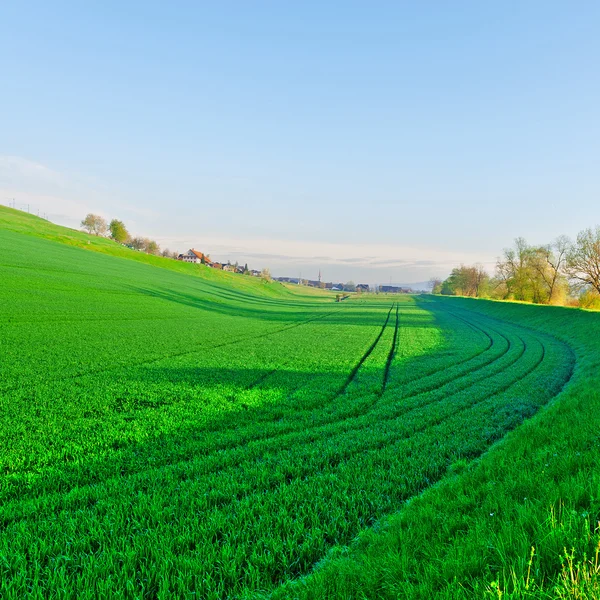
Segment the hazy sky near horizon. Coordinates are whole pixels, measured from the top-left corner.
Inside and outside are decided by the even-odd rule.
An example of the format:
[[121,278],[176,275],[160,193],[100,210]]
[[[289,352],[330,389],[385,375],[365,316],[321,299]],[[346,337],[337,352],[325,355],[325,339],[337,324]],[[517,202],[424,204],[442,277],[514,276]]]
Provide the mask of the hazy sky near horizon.
[[75,226],[88,211],[124,220],[132,233],[151,237],[179,252],[195,246],[219,259],[246,262],[253,268],[271,267],[273,274],[316,278],[319,268],[327,280],[414,282],[445,275],[458,262],[492,264],[517,235],[538,244],[600,223],[599,181],[600,135],[600,4],[596,2],[295,2],[32,2],[25,0],[0,5],[0,68],[4,84],[0,102],[0,201],[47,212],[55,222]]

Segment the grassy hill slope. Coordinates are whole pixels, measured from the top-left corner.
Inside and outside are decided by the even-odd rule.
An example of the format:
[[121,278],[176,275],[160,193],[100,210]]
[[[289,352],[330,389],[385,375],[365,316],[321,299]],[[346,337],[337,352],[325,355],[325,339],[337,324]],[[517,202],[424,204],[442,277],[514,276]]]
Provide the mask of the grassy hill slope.
[[[89,251],[126,259],[179,273],[195,276],[202,279],[263,296],[276,297],[290,296],[290,292],[297,296],[313,296],[332,297],[331,292],[300,287],[288,289],[277,282],[266,284],[256,278],[212,269],[202,265],[187,263],[130,249],[110,239],[89,234],[52,223],[34,215],[0,205],[0,232],[11,232],[46,240]],[[18,252],[19,243],[15,242],[14,251]]]

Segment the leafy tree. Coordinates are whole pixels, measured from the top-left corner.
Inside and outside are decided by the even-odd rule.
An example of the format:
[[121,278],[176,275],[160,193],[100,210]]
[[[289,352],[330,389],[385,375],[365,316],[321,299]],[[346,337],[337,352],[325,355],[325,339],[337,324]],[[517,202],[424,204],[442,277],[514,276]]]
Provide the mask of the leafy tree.
[[592,309],[600,309],[600,294],[596,290],[592,288],[588,288],[580,295],[579,300],[579,306],[583,308]]
[[564,251],[562,247],[563,241],[557,240],[558,255],[554,254],[552,245],[544,247],[530,247],[523,238],[516,238],[515,247],[510,249],[505,249],[503,257],[498,259],[496,267],[496,294],[503,298],[511,298],[517,300],[538,303],[547,303],[559,282],[558,276],[560,272],[556,261],[564,262]]
[[527,265],[526,265],[529,248],[525,239],[520,237],[515,240],[515,248],[504,249],[503,257],[498,259],[496,267],[497,278],[501,285],[498,287],[503,288],[502,294],[505,299],[511,297],[517,300],[525,300],[527,295]]
[[148,239],[146,239],[145,242],[145,252],[149,254],[156,255],[160,254],[160,249],[159,245],[156,241]]
[[91,234],[93,233],[97,236],[105,234],[108,228],[106,221],[101,216],[89,213],[81,223],[81,227],[86,230]]
[[353,281],[348,281],[343,287],[344,291],[356,292],[356,287]]
[[129,232],[127,230],[125,224],[121,221],[116,219],[112,219],[108,227],[110,233],[110,237],[115,241],[119,243],[124,244],[128,242],[130,238]]
[[476,297],[480,297],[486,295],[488,290],[489,276],[484,269],[482,265],[478,264],[473,266],[460,265],[452,270],[451,275],[440,285],[440,293],[444,295],[459,295]]

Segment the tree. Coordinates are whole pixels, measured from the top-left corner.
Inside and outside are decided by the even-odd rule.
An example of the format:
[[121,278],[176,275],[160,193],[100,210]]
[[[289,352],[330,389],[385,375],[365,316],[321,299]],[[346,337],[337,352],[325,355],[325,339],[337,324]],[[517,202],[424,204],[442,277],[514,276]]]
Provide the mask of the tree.
[[101,216],[89,213],[81,223],[81,227],[86,230],[91,234],[95,234],[96,236],[103,235],[106,233],[108,227],[106,222]]
[[343,287],[344,291],[354,292],[356,291],[356,287],[353,281],[348,281]]
[[160,254],[160,249],[159,245],[156,241],[148,239],[145,239],[145,252],[149,254],[156,255]]
[[472,266],[461,265],[453,269],[450,276],[441,284],[439,293],[446,295],[459,295],[476,297],[480,297],[486,295],[489,281],[489,276],[481,264],[477,264]]
[[130,243],[131,247],[137,250],[145,250],[146,245],[146,241],[144,238],[140,237],[136,237],[132,239]]
[[596,226],[594,230],[590,228],[582,231],[577,235],[577,239],[569,248],[567,252],[565,271],[569,277],[577,282],[580,287],[592,287],[596,292],[600,293],[600,226]]
[[250,272],[247,263],[244,266],[243,274],[246,275],[250,275]]
[[110,237],[115,241],[119,243],[124,244],[128,242],[130,238],[129,232],[127,230],[125,224],[121,221],[116,219],[112,219],[108,227],[110,233]]
[[562,273],[565,267],[568,252],[570,245],[570,240],[565,236],[560,236],[551,244],[546,245],[531,249],[530,253],[529,262],[532,268],[538,275],[545,288],[546,301],[549,303],[555,300],[561,288],[564,290],[566,284]]
[[428,283],[429,290],[430,289],[432,294],[439,294],[441,291],[442,283],[442,279],[438,277],[431,277]]
[[470,272],[472,279],[472,284],[476,297],[481,297],[487,294],[489,285],[488,286],[490,278],[488,274],[485,270],[482,264],[478,263],[470,268]]
[[517,300],[526,300],[526,295],[527,279],[526,264],[529,247],[524,238],[520,237],[515,239],[515,248],[504,249],[503,257],[498,259],[496,267],[497,278],[504,284],[505,290],[504,298],[512,297]]
[[272,281],[271,273],[269,268],[263,268],[260,274],[260,277],[263,282],[267,283]]
[[510,249],[505,249],[503,258],[498,259],[496,267],[496,292],[503,298],[511,298],[522,301],[530,301],[536,303],[543,303],[548,302],[550,297],[548,283],[553,281],[552,286],[553,292],[558,280],[551,272],[552,268],[548,263],[549,259],[554,265],[556,259],[553,255],[551,247],[542,247],[536,248],[528,245],[524,238],[516,238],[515,247]]

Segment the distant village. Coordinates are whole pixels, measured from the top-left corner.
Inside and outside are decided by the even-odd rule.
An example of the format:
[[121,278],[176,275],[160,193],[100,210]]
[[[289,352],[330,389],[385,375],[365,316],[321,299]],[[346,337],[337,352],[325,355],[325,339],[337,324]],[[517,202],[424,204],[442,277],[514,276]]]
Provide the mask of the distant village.
[[[131,236],[123,222],[117,219],[112,219],[109,224],[101,215],[90,213],[81,221],[81,227],[89,233],[98,236],[106,236],[129,248],[149,254],[161,256],[189,263],[201,264],[211,268],[248,276],[259,277],[266,281],[274,280],[283,283],[300,285],[340,292],[414,294],[413,288],[393,285],[383,285],[355,284],[351,280],[345,283],[337,282],[326,282],[322,280],[320,270],[317,280],[289,277],[278,277],[272,278],[269,269],[258,270],[249,268],[247,264],[242,265],[228,261],[227,263],[212,260],[209,255],[193,248],[184,253],[179,254],[168,249],[161,250],[157,242],[148,238]],[[339,297],[347,297],[342,293]]]
[[263,272],[253,269],[249,269],[247,265],[241,266],[237,264],[223,263],[211,260],[209,256],[201,252],[191,248],[187,253],[178,255],[176,259],[185,262],[203,264],[211,268],[236,273],[260,277]]
[[[355,284],[352,282],[343,283],[327,282],[322,281],[320,272],[317,280],[289,277],[276,277],[272,279],[284,283],[306,286],[334,291],[340,291],[363,293],[391,293],[408,294],[413,293],[412,288],[389,285],[376,285],[372,287],[368,284]],[[249,269],[246,263],[243,267],[237,263],[233,264],[229,262],[225,263],[214,261],[206,254],[192,248],[186,253],[177,255],[177,260],[192,263],[202,264],[208,267],[229,272],[258,277],[265,277],[265,270],[261,271],[254,269]],[[271,279],[269,273],[267,278]]]

